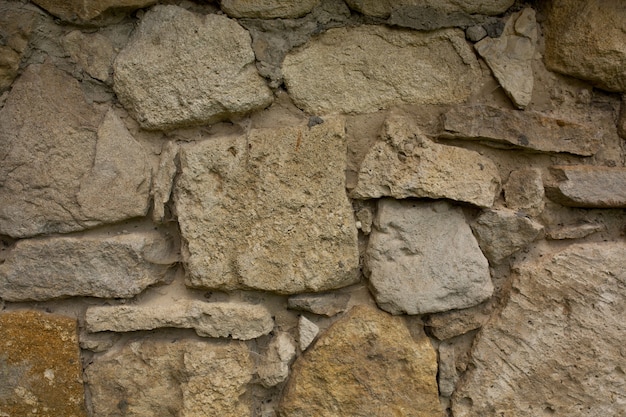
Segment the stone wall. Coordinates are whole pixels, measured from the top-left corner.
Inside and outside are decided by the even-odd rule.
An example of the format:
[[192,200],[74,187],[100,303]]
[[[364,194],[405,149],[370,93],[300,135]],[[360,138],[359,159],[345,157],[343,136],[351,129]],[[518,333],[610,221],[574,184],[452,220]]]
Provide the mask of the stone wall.
[[0,417],[209,416],[266,417],[425,416],[625,416],[626,238],[626,4],[620,0],[485,1],[429,0],[188,1],[184,0],[0,0]]

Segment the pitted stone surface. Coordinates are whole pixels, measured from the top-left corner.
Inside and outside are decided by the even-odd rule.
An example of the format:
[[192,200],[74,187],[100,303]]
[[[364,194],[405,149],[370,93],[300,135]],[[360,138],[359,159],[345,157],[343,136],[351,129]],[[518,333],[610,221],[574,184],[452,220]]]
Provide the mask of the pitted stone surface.
[[398,0],[391,1],[369,0],[347,0],[346,2],[352,9],[364,14],[384,18],[389,17],[394,11],[421,7],[424,8],[433,8],[447,13],[462,12],[473,14],[478,14],[497,15],[506,11],[509,7],[513,5],[514,0],[497,0],[493,1],[471,0]]
[[291,336],[285,332],[280,332],[272,339],[264,356],[257,367],[257,373],[263,386],[267,388],[275,386],[286,380],[289,374],[290,366],[296,355],[296,347],[295,342]]
[[30,40],[42,13],[35,6],[18,2],[2,2],[0,5],[0,38],[2,41],[0,44],[0,92],[8,88],[18,74],[19,66],[24,55],[27,51]]
[[75,30],[66,35],[63,39],[63,44],[65,49],[70,55],[73,61],[80,65],[85,72],[90,76],[101,81],[107,81],[109,78],[115,53],[112,43],[104,36],[98,33],[88,34]]
[[176,206],[184,244],[183,256],[188,275],[188,285],[193,287],[229,289],[245,288],[286,293],[317,292],[349,285],[357,281],[358,259],[357,232],[351,206],[344,189],[345,149],[343,119],[327,119],[324,123],[310,128],[305,126],[252,130],[247,137],[226,137],[202,142],[182,148],[180,155],[182,173],[178,179],[175,192]]
[[117,9],[131,10],[146,7],[156,3],[156,0],[66,0],[62,1],[50,0],[34,0],[35,3],[52,14],[64,20],[72,22],[88,21],[96,18],[106,12]]
[[552,166],[550,170],[554,178],[546,180],[546,195],[552,200],[566,206],[574,207],[617,208],[626,208],[626,168],[620,167],[585,166]]
[[287,18],[298,18],[308,13],[316,6],[320,3],[320,0],[265,0],[258,1],[238,0],[222,0],[220,3],[221,8],[230,16],[238,18],[257,18],[264,19]]
[[131,111],[142,127],[149,129],[169,129],[183,126],[207,124],[268,106],[274,97],[256,70],[249,33],[235,21],[224,16],[213,14],[202,16],[176,6],[156,6],[145,14],[128,45],[119,53],[114,64],[114,88],[122,104]]
[[536,168],[523,168],[525,169],[515,170],[511,172],[507,181],[503,187],[506,204],[508,208],[526,213],[530,215],[537,215],[541,213],[545,206],[544,198],[545,194],[541,170]]
[[331,317],[345,311],[350,298],[350,294],[331,293],[327,294],[301,294],[293,296],[288,299],[288,308],[296,310],[307,311],[316,314]]
[[[330,29],[301,48],[288,54],[285,58],[282,68],[287,89],[297,106],[312,114],[344,112],[349,113],[364,113],[403,104],[438,104],[463,102],[471,92],[473,83],[479,76],[479,67],[475,56],[466,43],[463,31],[451,29],[429,32],[391,29],[380,26],[363,25],[358,27]],[[387,58],[394,55],[393,61]]]
[[462,210],[443,201],[435,202],[401,201],[382,198],[379,202],[375,227],[371,234],[365,261],[371,286],[377,303],[382,309],[395,314],[421,314],[465,308],[478,304],[491,296],[493,289],[487,260],[483,255],[464,217]]

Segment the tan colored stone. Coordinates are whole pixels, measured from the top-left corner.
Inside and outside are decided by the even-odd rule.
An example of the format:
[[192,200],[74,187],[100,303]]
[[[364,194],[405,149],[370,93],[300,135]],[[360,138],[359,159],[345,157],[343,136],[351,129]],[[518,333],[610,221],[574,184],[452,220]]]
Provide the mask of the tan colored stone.
[[620,0],[556,0],[551,2],[547,12],[546,35],[545,63],[549,69],[589,81],[598,87],[612,91],[626,92],[626,21],[626,4]]
[[307,311],[316,314],[331,317],[343,312],[347,309],[347,305],[350,298],[350,294],[332,293],[327,294],[300,294],[293,296],[288,299],[288,308],[296,310]]
[[30,310],[6,312],[0,315],[0,415],[5,416],[78,417],[87,416],[84,404],[84,391],[82,381],[82,372],[76,320],[68,317],[45,314]]
[[225,13],[232,17],[239,18],[256,18],[265,19],[286,18],[291,19],[300,17],[310,12],[316,6],[320,3],[320,0],[263,0],[259,1],[239,0],[222,0],[219,5]]
[[472,350],[471,366],[453,396],[452,409],[455,417],[513,414],[518,417],[534,417],[541,415],[588,417],[603,415],[619,416],[626,407],[624,360],[624,334],[626,330],[626,272],[624,265],[626,246],[623,242],[572,245],[560,250],[543,250],[540,257],[529,259],[518,266],[518,274],[514,277],[509,300],[501,313],[488,322],[477,338]]
[[620,108],[620,112],[617,124],[617,128],[618,134],[623,140],[626,140],[626,95],[624,95],[623,97],[622,95],[622,100]]
[[280,415],[286,417],[385,416],[442,417],[443,413],[438,398],[436,379],[437,367],[436,354],[426,336],[422,333],[418,340],[413,339],[402,319],[398,317],[393,317],[370,307],[359,306],[353,308],[347,315],[333,324],[306,353],[297,359],[279,407]]
[[311,344],[315,339],[319,333],[320,329],[317,325],[309,320],[304,316],[299,316],[298,326],[299,344],[301,351],[305,351]]
[[485,303],[480,305],[460,310],[454,310],[430,315],[424,319],[424,325],[429,329],[429,334],[440,340],[447,340],[467,333],[480,328],[490,319],[493,308],[493,303]]
[[546,195],[552,200],[562,205],[573,207],[602,208],[626,208],[626,168],[620,167],[586,166],[552,166],[550,170],[554,178],[546,180]]
[[257,373],[263,386],[267,388],[275,386],[285,381],[289,374],[289,367],[296,355],[296,347],[295,342],[289,334],[284,332],[279,332],[272,340],[269,345],[265,354],[257,368]]
[[163,145],[160,156],[158,169],[154,177],[151,192],[153,203],[152,220],[157,223],[165,223],[168,219],[169,214],[166,208],[172,197],[173,187],[175,176],[177,172],[176,160],[178,157],[179,147],[175,142],[169,141]]
[[462,31],[450,29],[430,32],[390,29],[383,26],[364,25],[355,27],[330,29],[301,48],[290,52],[285,58],[282,68],[287,89],[297,106],[312,114],[344,112],[349,113],[366,113],[401,104],[438,104],[463,102],[471,92],[473,83],[479,76],[478,62],[466,42]]
[[2,41],[0,47],[0,92],[6,89],[10,86],[17,75],[20,63],[27,48],[39,17],[42,13],[32,5],[19,2],[7,2],[5,1],[0,4],[0,38]]
[[66,0],[62,1],[50,0],[34,0],[35,3],[52,14],[64,20],[72,22],[88,21],[98,17],[102,14],[116,9],[131,10],[146,7],[156,3],[156,0]]
[[91,34],[82,33],[81,31],[75,30],[66,35],[63,39],[63,43],[64,47],[70,55],[73,61],[80,65],[84,71],[92,77],[101,81],[105,81],[109,78],[115,53],[112,43],[105,37],[97,33]]
[[212,123],[268,106],[273,100],[272,93],[258,73],[254,64],[255,59],[249,33],[234,20],[218,14],[200,15],[176,6],[156,6],[145,14],[129,43],[118,55],[114,64],[114,89],[123,105],[130,110],[142,127],[149,129],[169,129],[179,127]]
[[181,172],[176,185],[175,199],[184,245],[183,255],[188,275],[187,284],[193,287],[226,289],[245,288],[285,293],[316,292],[342,287],[357,282],[358,265],[357,232],[351,207],[344,189],[345,149],[343,119],[327,119],[324,123],[310,128],[303,126],[253,130],[245,137],[228,137],[200,142],[180,149]]
[[534,168],[524,168],[526,169],[515,170],[511,172],[507,181],[503,186],[505,202],[508,208],[526,213],[530,215],[537,215],[541,213],[545,206],[544,198],[545,194],[541,170]]
[[590,223],[588,224],[584,223],[582,224],[575,224],[560,226],[555,226],[549,229],[546,234],[548,239],[556,240],[575,239],[580,239],[595,233],[606,230],[606,225]]
[[509,7],[513,5],[514,0],[497,0],[493,1],[469,0],[398,0],[347,0],[346,2],[352,9],[364,14],[384,18],[389,17],[393,11],[414,7],[433,8],[449,13],[460,11],[471,14],[478,14],[497,15],[506,11]]
[[381,140],[372,147],[361,164],[356,187],[350,193],[352,198],[366,199],[384,197],[392,197],[399,199],[414,197],[443,198],[471,203],[483,207],[491,207],[500,189],[500,179],[497,167],[490,159],[476,152],[456,147],[441,145],[429,140],[411,121],[399,116],[391,116],[385,122],[381,136]]

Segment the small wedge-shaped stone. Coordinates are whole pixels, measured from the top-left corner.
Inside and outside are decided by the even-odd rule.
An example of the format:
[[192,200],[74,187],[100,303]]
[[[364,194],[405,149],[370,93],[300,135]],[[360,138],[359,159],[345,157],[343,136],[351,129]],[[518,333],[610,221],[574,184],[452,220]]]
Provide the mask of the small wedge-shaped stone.
[[63,297],[80,296],[110,298],[129,298],[138,294],[150,286],[162,282],[168,278],[168,272],[173,264],[178,260],[175,254],[174,242],[160,233],[156,232],[125,234],[107,237],[96,236],[56,237],[22,240],[18,241],[8,254],[5,261],[0,267],[0,297],[7,301],[46,300]]
[[553,176],[553,180],[548,180],[546,184],[546,195],[552,200],[563,205],[573,207],[600,208],[626,208],[626,168],[620,167],[580,166],[552,166],[550,170]]
[[346,310],[348,302],[350,298],[349,294],[330,293],[328,294],[301,294],[293,296],[288,299],[288,308],[296,310],[307,311],[312,313],[331,317]]
[[94,332],[108,331],[125,332],[169,327],[178,328],[192,328],[199,336],[208,337],[230,337],[234,339],[246,340],[256,338],[269,333],[273,327],[273,320],[271,315],[264,306],[239,303],[212,303],[189,300],[169,305],[147,306],[125,305],[113,306],[91,307],[87,309],[86,318],[87,331]]
[[373,146],[362,163],[358,175],[357,185],[351,192],[351,197],[362,199],[377,198],[385,196],[400,199],[412,197],[444,198],[471,203],[483,207],[491,207],[500,189],[500,179],[497,167],[490,159],[476,152],[456,147],[437,144],[425,137],[408,119],[398,116],[391,116],[385,122],[380,141]]
[[267,106],[273,101],[272,93],[258,73],[254,64],[255,58],[249,33],[235,21],[222,15],[212,14],[202,16],[176,6],[157,6],[146,13],[129,43],[116,58],[114,65],[114,88],[122,104],[131,111],[142,127],[149,129],[170,129],[176,127],[211,123]]
[[594,155],[601,145],[601,131],[590,126],[582,125],[576,122],[558,118],[554,118],[538,112],[509,110],[485,105],[457,106],[446,113],[444,119],[444,131],[440,138],[447,138],[477,140],[485,141],[486,144],[502,144],[544,152],[564,152],[577,155],[588,156]]

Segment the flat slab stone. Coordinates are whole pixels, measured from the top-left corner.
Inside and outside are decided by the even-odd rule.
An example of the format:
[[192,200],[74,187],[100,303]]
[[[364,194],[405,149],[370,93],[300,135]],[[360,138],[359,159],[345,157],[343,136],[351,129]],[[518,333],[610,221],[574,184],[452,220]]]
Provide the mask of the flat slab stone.
[[546,195],[552,200],[563,205],[573,207],[602,208],[626,208],[626,168],[620,167],[580,166],[553,166],[549,169],[553,176],[553,180],[548,180],[546,184]]
[[156,6],[145,14],[128,44],[118,55],[114,64],[114,89],[125,108],[129,109],[142,127],[148,129],[170,129],[178,127],[211,123],[268,106],[273,101],[273,95],[257,71],[249,33],[234,20],[218,14],[200,15],[176,6]]
[[2,298],[7,301],[47,300],[56,298],[76,296],[111,298],[130,298],[138,294],[150,286],[165,281],[169,270],[178,260],[173,241],[158,232],[146,232],[105,237],[97,236],[58,237],[35,239],[19,240],[8,253],[4,263],[0,265],[0,293]]
[[220,6],[225,13],[232,17],[239,18],[257,18],[264,19],[287,18],[298,18],[308,13],[316,6],[320,3],[320,0],[264,0],[251,2],[246,0],[224,0],[220,2]]
[[57,17],[70,22],[88,21],[98,17],[108,11],[119,9],[132,10],[146,7],[156,3],[156,0],[66,0],[61,2],[54,0],[34,0],[33,2]]
[[186,266],[188,286],[229,290],[244,288],[284,293],[318,292],[350,285],[358,281],[359,260],[354,216],[344,188],[346,157],[343,119],[330,119],[310,128],[303,126],[252,130],[247,137],[228,137],[200,142],[180,149],[181,172],[176,185],[175,199],[184,245],[183,255]]
[[331,317],[345,311],[350,298],[350,294],[331,293],[327,294],[301,294],[293,296],[288,299],[288,308],[296,310],[307,311],[316,314]]
[[425,417],[443,417],[443,412],[439,403],[436,379],[437,369],[437,357],[427,337],[422,332],[418,340],[413,339],[402,319],[394,317],[370,307],[358,306],[332,325],[305,354],[296,359],[279,408],[280,415],[287,417],[308,417],[312,416],[327,417],[343,416],[366,417],[382,415]]
[[470,0],[410,0],[390,1],[368,0],[345,0],[350,8],[366,15],[384,18],[389,17],[394,11],[419,7],[425,8],[432,8],[447,13],[462,12],[470,14],[478,14],[497,15],[506,11],[509,7],[513,5],[514,0],[496,0],[492,1]]
[[246,340],[255,338],[269,333],[273,327],[273,320],[271,315],[264,306],[240,303],[211,303],[199,301],[181,301],[171,305],[146,306],[134,305],[102,306],[88,307],[86,314],[86,327],[89,332],[100,332],[104,331],[125,332],[169,327],[174,328],[190,328],[195,330],[198,335],[206,337],[231,337],[235,339]]
[[403,201],[383,199],[378,202],[378,213],[366,253],[365,266],[376,302],[383,310],[396,314],[423,314],[471,307],[484,301],[492,295],[493,289],[487,260],[482,253],[460,208],[443,201],[433,202]]
[[550,117],[540,112],[508,110],[485,105],[474,105],[470,106],[458,106],[444,114],[444,130],[440,138],[447,138],[477,140],[485,141],[486,144],[499,144],[545,152],[564,152],[584,156],[594,155],[600,149],[602,133],[597,129],[568,120]]
[[366,113],[401,104],[438,104],[463,102],[471,92],[474,81],[479,77],[479,68],[477,60],[466,42],[462,31],[452,29],[428,32],[392,29],[381,26],[364,25],[355,27],[330,29],[300,48],[289,53],[285,58],[282,69],[287,90],[297,106],[312,114],[335,113]]
[[84,403],[84,392],[82,380],[82,370],[76,320],[68,317],[46,314],[30,310],[21,310],[0,314],[0,403],[0,415],[11,416],[64,416],[85,417],[87,414]]
[[626,407],[626,378],[622,368],[624,361],[624,335],[626,331],[626,270],[623,263],[626,258],[626,245],[622,242],[572,245],[556,252],[545,250],[542,257],[534,257],[518,266],[509,300],[500,315],[492,318],[485,326],[473,345],[471,364],[453,396],[452,409],[455,417],[465,417],[481,415],[506,415],[514,410],[517,417],[534,417],[541,415],[588,417],[600,415],[619,415]]

